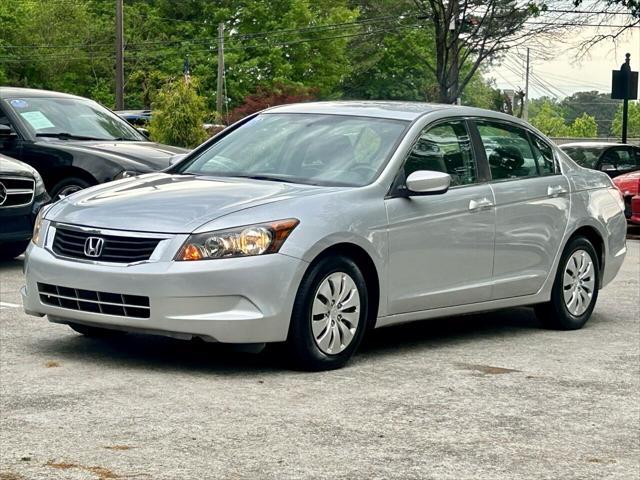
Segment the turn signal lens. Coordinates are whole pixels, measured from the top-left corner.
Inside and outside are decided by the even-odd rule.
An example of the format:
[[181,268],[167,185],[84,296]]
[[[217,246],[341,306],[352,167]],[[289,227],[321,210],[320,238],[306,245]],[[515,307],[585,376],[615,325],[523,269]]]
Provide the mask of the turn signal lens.
[[182,255],[182,260],[201,260],[203,257],[201,252],[198,246],[192,244],[188,244],[183,248]]
[[49,204],[41,208],[37,215],[35,220],[34,225],[32,236],[32,242],[36,245],[40,247],[44,245],[47,230],[48,222],[45,222],[44,218],[46,211],[53,205]]
[[277,252],[299,222],[297,219],[287,219],[261,224],[252,225],[225,230],[192,235],[183,246],[175,259],[179,261],[184,261],[251,256],[273,253]]

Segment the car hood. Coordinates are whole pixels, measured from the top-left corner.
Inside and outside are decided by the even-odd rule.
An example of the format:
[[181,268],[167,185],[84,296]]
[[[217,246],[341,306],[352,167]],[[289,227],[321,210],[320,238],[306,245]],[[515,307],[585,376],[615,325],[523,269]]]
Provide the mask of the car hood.
[[237,211],[269,203],[327,192],[332,187],[323,187],[248,179],[154,173],[101,185],[78,192],[55,204],[47,213],[46,218],[58,222],[107,229],[168,233],[190,233],[198,227],[212,220]]
[[145,141],[81,141],[50,139],[41,139],[39,141],[45,142],[50,146],[54,145],[59,149],[95,155],[107,156],[111,158],[115,157],[127,160],[135,165],[139,171],[146,172],[153,170],[161,170],[170,166],[171,159],[177,155],[184,155],[189,151],[181,148]]
[[35,175],[35,170],[31,167],[24,163],[6,156],[0,154],[0,174],[8,175],[12,175],[23,176],[33,178]]

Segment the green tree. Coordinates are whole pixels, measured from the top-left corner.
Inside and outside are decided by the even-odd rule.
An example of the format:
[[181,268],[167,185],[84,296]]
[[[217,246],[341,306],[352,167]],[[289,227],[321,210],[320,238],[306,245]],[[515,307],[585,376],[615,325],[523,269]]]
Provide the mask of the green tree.
[[[629,102],[628,115],[628,128],[627,133],[629,137],[640,138],[640,102]],[[622,121],[623,107],[621,104],[615,114],[612,126],[612,134],[621,138],[622,132]]]
[[584,92],[577,92],[570,96],[563,99],[560,104],[567,122],[571,123],[581,116],[585,113],[595,118],[597,125],[597,129],[600,134],[605,136],[610,135],[611,125],[617,109],[622,102],[618,100],[612,100],[609,93],[599,93],[596,91],[586,91]]
[[545,101],[542,105],[536,115],[530,119],[531,124],[537,128],[543,133],[549,136],[556,137],[570,136],[570,130],[565,123],[562,113],[559,107],[548,101]]
[[569,135],[574,137],[593,138],[597,137],[598,131],[598,126],[594,117],[591,116],[584,112],[581,116],[575,119],[569,128]]
[[205,101],[197,92],[195,80],[186,80],[182,78],[167,83],[156,96],[153,105],[154,112],[149,127],[151,138],[156,142],[188,148],[192,148],[203,142],[206,138],[206,133],[203,127],[206,114]]

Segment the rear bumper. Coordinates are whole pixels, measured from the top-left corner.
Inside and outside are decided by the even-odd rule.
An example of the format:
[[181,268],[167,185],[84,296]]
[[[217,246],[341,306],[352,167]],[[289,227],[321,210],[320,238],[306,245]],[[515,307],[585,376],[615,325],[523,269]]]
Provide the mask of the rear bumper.
[[[26,313],[39,316],[48,315],[51,321],[65,323],[74,322],[109,328],[147,332],[182,338],[201,337],[206,340],[229,343],[257,343],[282,341],[286,339],[293,305],[298,286],[307,266],[307,262],[281,254],[194,262],[155,262],[125,266],[96,265],[58,259],[48,251],[30,244],[25,261],[26,285],[21,292]],[[135,318],[126,316],[92,312],[52,305],[39,292],[39,283],[74,289],[148,297],[150,309],[149,318]]]

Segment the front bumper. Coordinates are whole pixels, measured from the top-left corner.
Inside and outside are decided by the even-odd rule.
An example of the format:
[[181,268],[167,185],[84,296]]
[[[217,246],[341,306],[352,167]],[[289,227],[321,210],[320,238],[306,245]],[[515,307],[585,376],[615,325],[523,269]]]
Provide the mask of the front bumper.
[[[286,341],[294,298],[307,266],[306,262],[289,256],[278,254],[251,257],[190,262],[161,261],[130,265],[89,264],[57,258],[50,251],[30,244],[25,261],[26,285],[21,292],[26,313],[38,316],[48,315],[50,321],[65,323],[80,323],[102,327],[159,334],[180,338],[200,337],[206,340],[228,343],[256,343]],[[136,318],[70,309],[43,303],[38,290],[38,283],[69,288],[149,297],[150,318]]]
[[50,201],[48,195],[44,194],[36,198],[31,204],[22,207],[12,208],[0,208],[0,243],[17,242],[28,240],[31,238],[35,219],[40,209]]

